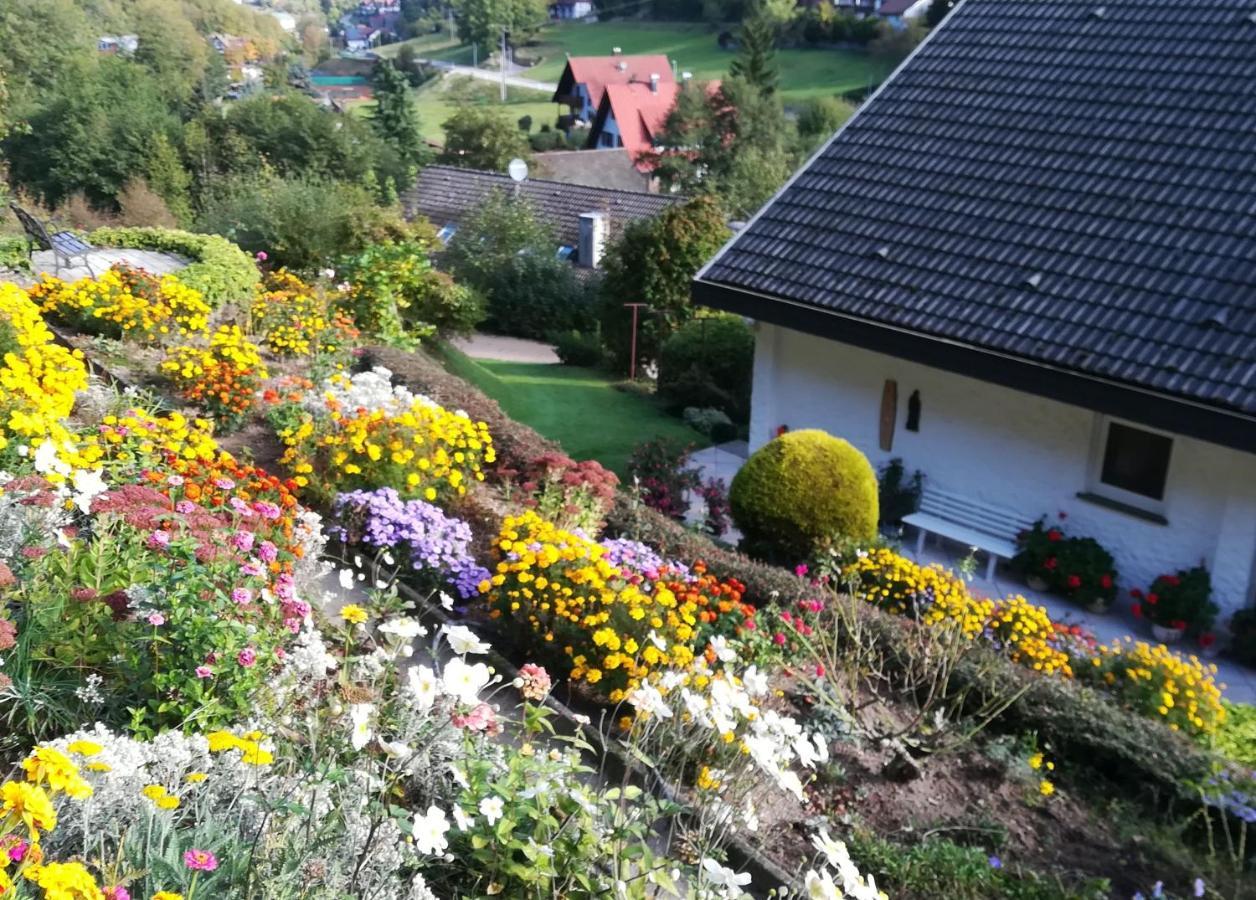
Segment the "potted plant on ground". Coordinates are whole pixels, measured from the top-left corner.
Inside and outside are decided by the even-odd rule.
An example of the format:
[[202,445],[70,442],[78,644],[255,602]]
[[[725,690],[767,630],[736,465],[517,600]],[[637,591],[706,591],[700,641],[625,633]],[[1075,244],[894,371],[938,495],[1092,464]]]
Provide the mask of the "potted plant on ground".
[[1012,561],[1013,567],[1020,572],[1030,588],[1037,591],[1046,591],[1052,589],[1055,581],[1058,562],[1059,543],[1065,539],[1061,529],[1045,526],[1045,517],[1035,522],[1031,529],[1021,532],[1018,536],[1018,552]]
[[1054,570],[1057,574],[1058,588],[1066,597],[1096,613],[1105,613],[1116,598],[1116,575],[1113,556],[1094,538],[1069,538],[1062,541]]
[[1146,592],[1136,589],[1130,591],[1136,602],[1133,609],[1135,615],[1146,618],[1151,624],[1154,637],[1165,644],[1176,643],[1189,631],[1196,633],[1207,633],[1218,609],[1211,601],[1211,581],[1208,571],[1201,565],[1188,570],[1180,570],[1176,573],[1159,575]]

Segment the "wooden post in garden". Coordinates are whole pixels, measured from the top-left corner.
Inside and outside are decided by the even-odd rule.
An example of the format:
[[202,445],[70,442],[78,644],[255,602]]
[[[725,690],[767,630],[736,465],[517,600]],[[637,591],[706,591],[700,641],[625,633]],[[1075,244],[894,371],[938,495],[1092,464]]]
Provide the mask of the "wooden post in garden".
[[636,373],[636,362],[637,336],[639,317],[639,309],[648,305],[648,304],[638,302],[623,304],[627,307],[632,309],[632,325],[630,359],[630,380],[635,381]]

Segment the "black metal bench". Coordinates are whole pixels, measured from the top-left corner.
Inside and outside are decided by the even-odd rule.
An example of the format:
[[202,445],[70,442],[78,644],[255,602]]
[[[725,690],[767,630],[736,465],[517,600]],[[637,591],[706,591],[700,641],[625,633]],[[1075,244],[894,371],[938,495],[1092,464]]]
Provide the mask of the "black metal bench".
[[27,238],[28,254],[33,254],[35,246],[41,250],[50,251],[54,254],[55,273],[59,273],[62,269],[75,267],[76,260],[94,276],[87,254],[97,248],[68,231],[50,233],[43,223],[22,207],[15,203],[10,203],[10,207],[22,225]]

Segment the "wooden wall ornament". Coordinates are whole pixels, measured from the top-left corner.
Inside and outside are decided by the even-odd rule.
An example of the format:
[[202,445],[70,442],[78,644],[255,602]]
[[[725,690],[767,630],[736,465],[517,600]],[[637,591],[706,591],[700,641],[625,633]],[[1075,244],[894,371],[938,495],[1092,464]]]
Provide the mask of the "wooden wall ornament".
[[897,386],[896,381],[887,379],[884,385],[880,415],[880,449],[889,453],[892,449],[897,413]]

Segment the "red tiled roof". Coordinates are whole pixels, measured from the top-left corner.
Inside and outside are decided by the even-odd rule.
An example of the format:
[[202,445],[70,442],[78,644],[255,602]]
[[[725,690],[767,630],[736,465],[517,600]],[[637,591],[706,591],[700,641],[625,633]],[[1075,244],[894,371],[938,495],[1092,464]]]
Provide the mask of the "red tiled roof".
[[[608,107],[618,126],[623,147],[628,150],[634,161],[642,153],[652,148],[656,134],[662,130],[668,116],[675,105],[681,86],[674,82],[666,83],[660,82],[657,92],[652,91],[649,82],[607,86],[603,107]],[[720,81],[707,82],[706,89],[710,94],[719,88]],[[601,108],[596,122],[603,124],[605,120]]]
[[[669,57],[660,54],[635,56],[573,57],[568,59],[567,66],[574,84],[585,83],[592,103],[595,108],[600,105],[605,88],[610,85],[621,85],[633,82],[649,82],[651,75],[658,75],[661,83],[675,84]],[[566,72],[560,82],[560,88],[566,81]]]

